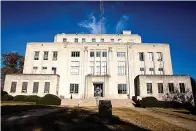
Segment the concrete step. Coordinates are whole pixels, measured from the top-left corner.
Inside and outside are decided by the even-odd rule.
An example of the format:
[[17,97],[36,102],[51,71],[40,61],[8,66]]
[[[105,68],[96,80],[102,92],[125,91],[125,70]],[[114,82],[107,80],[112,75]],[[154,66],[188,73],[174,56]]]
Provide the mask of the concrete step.
[[[96,103],[96,99],[79,99],[81,100],[77,99],[62,99],[61,101],[61,105],[66,106],[78,106],[78,102],[79,102],[79,106],[94,106],[98,105]],[[134,107],[134,105],[132,104],[134,104],[133,100],[129,99],[110,99],[112,103],[112,107]],[[108,99],[103,99],[103,98],[100,100],[110,100]]]

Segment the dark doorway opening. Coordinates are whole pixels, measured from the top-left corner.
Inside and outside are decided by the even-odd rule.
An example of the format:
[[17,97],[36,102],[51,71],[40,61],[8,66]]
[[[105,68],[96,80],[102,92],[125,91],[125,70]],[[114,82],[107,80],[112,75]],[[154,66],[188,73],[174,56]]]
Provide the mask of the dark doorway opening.
[[95,83],[93,84],[94,86],[94,96],[96,97],[98,94],[99,91],[100,95],[98,96],[103,97],[103,83]]

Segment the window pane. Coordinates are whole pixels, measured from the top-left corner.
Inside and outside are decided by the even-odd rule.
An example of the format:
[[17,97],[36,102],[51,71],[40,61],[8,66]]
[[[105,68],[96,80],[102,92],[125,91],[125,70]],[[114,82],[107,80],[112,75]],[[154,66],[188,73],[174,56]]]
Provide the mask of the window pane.
[[144,53],[143,52],[139,52],[139,59],[140,61],[144,61]]
[[183,83],[179,83],[180,89],[180,93],[185,93],[185,84]]
[[27,90],[28,82],[23,82],[22,85],[22,91],[21,92],[23,93],[27,93]]
[[101,52],[99,51],[96,52],[96,57],[100,57]]
[[44,52],[44,58],[42,59],[47,60],[48,60],[48,52]]
[[163,93],[163,83],[158,83],[158,93]]
[[107,57],[107,52],[102,52],[102,57]]
[[44,91],[44,93],[49,93],[50,87],[50,82],[45,82]]
[[127,92],[126,84],[118,84],[118,94],[126,94]]
[[147,83],[147,94],[148,94],[152,93],[152,83]]
[[169,91],[170,93],[174,93],[174,84],[173,83],[169,83],[168,85],[169,87]]
[[90,53],[90,57],[94,57],[94,51],[91,51]]
[[58,53],[59,52],[55,51],[53,53],[53,60],[57,60],[57,57]]
[[34,82],[33,87],[33,93],[38,93],[38,90],[39,82]]
[[10,93],[11,91],[11,93],[15,93],[16,91],[17,82],[12,82],[11,87]]
[[34,60],[39,60],[39,51],[35,51]]

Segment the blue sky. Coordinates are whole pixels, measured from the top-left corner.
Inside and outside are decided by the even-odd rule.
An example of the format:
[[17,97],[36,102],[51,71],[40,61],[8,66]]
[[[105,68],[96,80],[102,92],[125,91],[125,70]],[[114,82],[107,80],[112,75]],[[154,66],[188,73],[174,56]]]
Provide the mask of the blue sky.
[[[169,1],[165,2],[134,2],[130,1],[128,2],[104,2],[104,27],[105,33],[119,33],[123,30],[131,30],[133,33],[141,35],[143,43],[169,43],[171,52],[171,56],[174,74],[188,74],[195,78],[196,78],[196,2],[173,2]],[[89,1],[83,2],[68,2],[64,1],[60,2],[54,2],[50,1],[46,2],[30,2],[26,1],[16,2],[1,2],[2,7],[1,36],[2,49],[1,50],[2,53],[16,51],[25,56],[26,42],[52,42],[55,34],[60,33],[98,33],[100,25],[99,20],[99,2],[93,2]]]

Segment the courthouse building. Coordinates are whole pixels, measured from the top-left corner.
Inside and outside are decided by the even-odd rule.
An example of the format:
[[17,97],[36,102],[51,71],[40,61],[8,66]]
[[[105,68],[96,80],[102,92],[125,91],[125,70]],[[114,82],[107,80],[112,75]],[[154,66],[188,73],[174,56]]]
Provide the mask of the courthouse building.
[[6,75],[5,85],[4,90],[13,96],[18,95],[34,95],[43,96],[48,93],[53,94],[65,99],[70,99],[71,95],[73,99],[91,99],[95,97],[96,91],[100,91],[100,96],[106,99],[132,99],[135,95],[138,98],[149,96],[153,96],[160,100],[164,100],[167,93],[173,94],[177,89],[180,93],[184,94],[188,92],[192,93],[192,89],[189,75],[173,75],[169,44],[161,43],[142,43],[142,39],[140,35],[131,33],[131,31],[123,31],[122,34],[57,34],[54,38],[54,42],[31,42],[27,43],[23,74],[18,74]]

